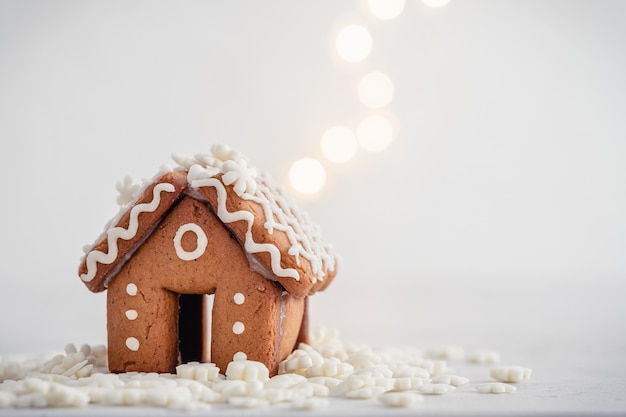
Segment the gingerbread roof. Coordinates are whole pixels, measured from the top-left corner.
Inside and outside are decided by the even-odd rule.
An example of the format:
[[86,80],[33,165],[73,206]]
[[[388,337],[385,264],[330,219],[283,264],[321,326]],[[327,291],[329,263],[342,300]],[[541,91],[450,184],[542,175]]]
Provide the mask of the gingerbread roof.
[[79,269],[79,275],[88,288],[94,292],[103,291],[136,250],[153,232],[172,207],[183,198],[188,196],[205,202],[237,239],[246,253],[251,266],[267,278],[278,282],[291,294],[297,296],[307,296],[326,288],[335,276],[338,258],[331,245],[324,240],[319,229],[285,192],[267,173],[257,171],[249,165],[248,158],[225,146],[213,146],[211,154],[196,155],[192,158],[172,155],[178,166],[173,169],[166,168],[140,189],[127,183],[120,190],[122,203],[129,200],[93,245],[87,248]]

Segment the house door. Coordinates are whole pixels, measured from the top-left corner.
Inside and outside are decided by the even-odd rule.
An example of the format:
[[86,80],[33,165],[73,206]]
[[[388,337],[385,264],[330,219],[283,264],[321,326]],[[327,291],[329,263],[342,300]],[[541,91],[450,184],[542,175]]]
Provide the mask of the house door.
[[179,319],[178,326],[179,348],[181,363],[186,363],[194,361],[199,362],[210,362],[211,338],[211,330],[213,299],[214,294],[181,294],[179,298]]

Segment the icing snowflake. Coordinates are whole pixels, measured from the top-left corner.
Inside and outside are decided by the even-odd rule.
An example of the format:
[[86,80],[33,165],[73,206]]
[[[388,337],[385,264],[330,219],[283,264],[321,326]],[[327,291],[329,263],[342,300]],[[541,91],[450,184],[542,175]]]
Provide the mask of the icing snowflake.
[[119,194],[116,200],[119,206],[124,206],[134,200],[136,193],[140,190],[141,186],[138,184],[133,184],[132,178],[130,176],[126,176],[123,180],[116,183],[116,188]]
[[224,174],[222,180],[225,185],[233,185],[235,193],[241,197],[244,193],[255,194],[257,185],[256,179],[257,173],[254,168],[249,168],[247,162],[243,157],[236,160],[227,160],[222,164],[221,171]]
[[211,167],[216,168],[220,168],[222,163],[222,161],[212,155],[208,154],[196,154],[195,157],[196,161],[204,167],[207,168]]
[[230,161],[228,160],[237,161],[243,159],[248,165],[249,159],[244,155],[237,150],[223,144],[216,144],[211,147],[211,152],[214,157],[223,162]]

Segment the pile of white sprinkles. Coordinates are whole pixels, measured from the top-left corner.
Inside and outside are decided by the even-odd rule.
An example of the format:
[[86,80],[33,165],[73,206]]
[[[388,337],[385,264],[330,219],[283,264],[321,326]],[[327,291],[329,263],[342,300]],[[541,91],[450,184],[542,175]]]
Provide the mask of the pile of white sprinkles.
[[[445,346],[434,350],[425,355],[416,349],[376,349],[366,346],[344,345],[338,337],[338,332],[322,328],[312,334],[310,344],[302,344],[279,366],[279,374],[270,378],[268,369],[261,363],[237,356],[224,371],[210,363],[189,363],[178,366],[175,374],[135,373],[112,374],[107,371],[107,347],[83,345],[79,350],[73,345],[66,346],[65,353],[43,359],[24,358],[9,360],[0,358],[0,409],[15,408],[80,407],[91,405],[161,407],[180,410],[201,411],[214,407],[259,408],[280,405],[300,409],[321,409],[329,406],[331,397],[340,397],[358,400],[373,400],[382,405],[393,407],[416,407],[429,395],[449,395],[458,390],[470,389],[480,393],[509,394],[517,391],[516,384],[530,380],[531,369],[521,366],[499,366],[500,356],[496,351],[484,350],[466,353],[461,347]],[[486,367],[485,379],[475,383],[461,375],[457,375],[449,365],[459,361],[465,361]],[[491,377],[494,382],[484,382]]]

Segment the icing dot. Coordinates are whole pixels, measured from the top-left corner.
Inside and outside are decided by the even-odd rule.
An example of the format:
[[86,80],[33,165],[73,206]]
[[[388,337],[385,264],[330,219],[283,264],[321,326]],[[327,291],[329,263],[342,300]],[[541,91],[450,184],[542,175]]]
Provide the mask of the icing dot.
[[241,293],[236,293],[233,298],[235,304],[239,305],[243,304],[245,300],[245,296]]
[[[208,243],[207,237],[201,227],[193,223],[188,223],[183,225],[178,229],[174,239],[174,244],[177,256],[182,260],[189,261],[199,258],[204,253]],[[186,251],[182,246],[182,237],[187,232],[193,232],[196,236],[196,248],[192,251]]]
[[247,360],[247,355],[243,352],[239,351],[235,353],[233,357],[233,361],[243,361]]
[[137,311],[133,309],[130,309],[125,312],[126,317],[130,320],[134,320],[138,317],[138,313]]
[[137,351],[139,348],[139,342],[137,338],[133,337],[130,337],[126,339],[126,345],[128,348],[129,349],[133,351]]
[[129,283],[126,288],[126,291],[128,295],[134,296],[136,295],[138,290],[136,285],[132,283]]
[[240,334],[244,332],[245,328],[244,324],[242,322],[236,321],[233,325],[233,332],[236,334]]

